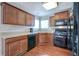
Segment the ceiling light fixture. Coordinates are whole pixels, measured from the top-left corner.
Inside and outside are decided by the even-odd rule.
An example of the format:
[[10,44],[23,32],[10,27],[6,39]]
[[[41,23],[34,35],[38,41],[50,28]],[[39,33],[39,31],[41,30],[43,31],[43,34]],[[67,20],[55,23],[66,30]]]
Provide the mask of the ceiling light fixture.
[[49,10],[57,7],[57,2],[46,2],[48,3],[44,3],[43,6],[46,10]]

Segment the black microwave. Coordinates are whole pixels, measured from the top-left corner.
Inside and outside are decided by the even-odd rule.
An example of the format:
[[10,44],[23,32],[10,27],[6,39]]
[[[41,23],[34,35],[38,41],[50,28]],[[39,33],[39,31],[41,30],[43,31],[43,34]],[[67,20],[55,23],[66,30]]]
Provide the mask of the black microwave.
[[55,22],[55,26],[60,26],[67,25],[67,20],[56,20]]

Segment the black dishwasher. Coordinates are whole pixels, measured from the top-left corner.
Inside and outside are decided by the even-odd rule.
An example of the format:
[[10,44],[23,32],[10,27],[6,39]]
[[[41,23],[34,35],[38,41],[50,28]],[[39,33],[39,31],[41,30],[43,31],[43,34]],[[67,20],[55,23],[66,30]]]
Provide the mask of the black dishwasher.
[[28,36],[28,51],[35,47],[36,45],[36,35],[35,34],[31,34],[29,35]]

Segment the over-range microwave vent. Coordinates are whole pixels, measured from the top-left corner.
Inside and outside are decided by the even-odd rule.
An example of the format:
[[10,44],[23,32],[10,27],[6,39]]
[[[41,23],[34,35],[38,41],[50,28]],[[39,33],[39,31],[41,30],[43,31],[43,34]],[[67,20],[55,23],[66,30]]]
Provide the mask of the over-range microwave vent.
[[55,20],[55,25],[58,26],[60,26],[67,25],[67,21],[65,20],[57,20],[56,22]]

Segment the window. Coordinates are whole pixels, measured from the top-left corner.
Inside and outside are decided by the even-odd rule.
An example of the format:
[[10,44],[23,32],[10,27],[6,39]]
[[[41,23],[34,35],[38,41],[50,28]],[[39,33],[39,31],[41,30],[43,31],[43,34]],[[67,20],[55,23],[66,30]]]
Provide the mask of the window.
[[48,28],[49,27],[48,22],[48,20],[41,20],[41,28]]
[[39,22],[38,18],[35,18],[35,24],[34,28],[39,28]]

